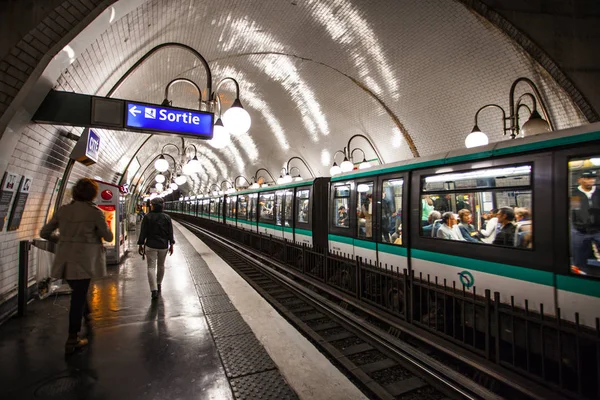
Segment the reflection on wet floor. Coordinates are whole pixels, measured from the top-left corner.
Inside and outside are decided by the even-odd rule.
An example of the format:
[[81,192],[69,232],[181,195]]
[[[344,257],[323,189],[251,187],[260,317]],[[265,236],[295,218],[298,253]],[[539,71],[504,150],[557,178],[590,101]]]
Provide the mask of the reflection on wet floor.
[[[151,302],[145,262],[135,252],[135,243],[131,243],[133,250],[120,265],[108,266],[108,276],[91,283],[89,297],[92,309],[93,326],[88,347],[68,358],[64,358],[64,343],[66,339],[69,296],[51,296],[43,300],[32,302],[25,318],[13,318],[0,327],[0,374],[3,391],[2,398],[119,399],[232,399],[231,391],[199,301],[184,255],[177,251],[168,257],[161,297],[157,301]],[[181,243],[186,239],[177,232],[176,240]]]

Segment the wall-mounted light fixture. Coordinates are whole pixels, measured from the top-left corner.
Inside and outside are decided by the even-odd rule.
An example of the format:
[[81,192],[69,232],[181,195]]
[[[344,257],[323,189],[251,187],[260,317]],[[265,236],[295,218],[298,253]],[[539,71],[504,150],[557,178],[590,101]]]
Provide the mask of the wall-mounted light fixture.
[[[520,135],[525,136],[529,136],[551,131],[555,129],[543,99],[536,85],[528,78],[522,77],[515,80],[511,86],[509,94],[509,113],[508,118],[504,109],[500,105],[491,103],[483,106],[476,112],[474,128],[465,140],[465,146],[469,148],[487,145],[489,141],[487,134],[483,133],[478,126],[478,116],[481,111],[488,108],[498,108],[502,112],[503,134],[509,135],[511,139],[515,139]],[[516,86],[521,82],[526,83],[534,93],[529,92],[523,93],[519,98],[515,100],[515,92]],[[530,111],[529,119],[521,127],[519,121],[519,113],[522,107]],[[531,100],[531,108],[523,102],[526,97]],[[544,118],[538,113],[538,101]]]
[[251,125],[251,119],[249,114],[243,107],[240,100],[240,91],[238,82],[234,78],[226,77],[219,82],[213,94],[213,101],[220,103],[218,95],[219,90],[226,81],[231,81],[235,84],[236,94],[236,98],[229,109],[223,114],[222,119],[225,128],[234,136],[248,132]]
[[[214,183],[209,186],[208,191],[210,194],[211,192],[213,196],[218,196],[221,189],[219,185],[215,183]],[[212,189],[212,193],[211,191]]]
[[[236,190],[234,186],[230,181],[224,180],[223,182],[222,180],[220,187],[221,189],[220,194],[226,193],[224,194],[231,194],[235,192]],[[230,187],[223,191],[223,185],[224,183],[228,184]]]
[[[253,178],[253,184],[249,187],[252,189],[256,189],[261,187],[261,186],[265,187],[269,186],[269,183],[265,182],[261,184],[259,182],[258,184],[259,180],[258,174],[260,171],[264,171],[268,174],[271,179],[271,184],[276,182],[272,175],[267,169],[263,168],[259,168],[255,173],[254,177]],[[263,179],[264,182],[264,177],[259,177]]]
[[192,86],[197,90],[198,94],[198,110],[202,110],[202,92],[198,85],[190,79],[184,78],[175,78],[166,85],[165,90],[165,97],[161,105],[164,106],[171,106],[173,102],[169,100],[169,91],[171,87],[175,84],[180,82],[188,84]]
[[239,175],[233,180],[234,186],[235,189],[238,190],[237,182],[239,178],[243,178],[247,183],[247,186],[245,187],[250,187],[251,185],[250,181],[245,177],[241,175]]
[[[360,137],[364,139],[371,147],[375,153],[381,165],[384,161],[374,145],[369,138],[361,134],[354,134],[349,140],[347,146],[342,149],[344,150],[339,150],[334,153],[334,161],[330,171],[330,175],[334,176],[341,173],[353,171],[354,167],[353,154],[355,150],[360,150],[363,154],[363,160],[359,165],[359,169],[371,168],[371,163],[366,160],[365,152],[360,148],[351,149],[351,143],[355,138]],[[341,153],[345,156],[343,162],[338,166],[335,160],[335,156],[339,153]]]

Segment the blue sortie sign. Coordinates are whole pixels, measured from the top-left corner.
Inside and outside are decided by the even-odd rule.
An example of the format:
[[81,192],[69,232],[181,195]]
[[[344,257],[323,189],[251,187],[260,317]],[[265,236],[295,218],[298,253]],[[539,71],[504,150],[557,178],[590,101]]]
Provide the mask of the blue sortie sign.
[[208,112],[204,112],[158,106],[140,103],[126,102],[126,120],[125,127],[164,132],[167,132],[206,139],[212,139],[213,135],[213,118],[214,114]]
[[100,137],[91,129],[89,129],[88,137],[85,154],[86,156],[95,162],[97,162],[98,158],[100,143]]

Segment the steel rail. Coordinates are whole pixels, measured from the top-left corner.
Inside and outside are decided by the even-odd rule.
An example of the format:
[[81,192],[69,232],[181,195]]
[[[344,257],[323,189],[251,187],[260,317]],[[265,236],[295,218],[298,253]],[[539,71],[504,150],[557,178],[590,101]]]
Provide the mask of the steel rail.
[[316,308],[321,310],[367,337],[372,341],[412,365],[423,374],[428,376],[436,382],[431,384],[435,387],[437,383],[443,385],[446,389],[467,399],[498,399],[502,398],[455,371],[415,349],[389,334],[381,332],[375,332],[369,324],[355,315],[322,296],[307,288],[280,272],[266,265],[270,264],[274,267],[289,272],[287,266],[281,265],[253,249],[246,248],[242,251],[239,244],[232,245],[229,240],[223,238],[216,233],[197,226],[189,222],[177,221],[188,229],[195,231],[233,252],[277,281],[281,282],[288,288]]

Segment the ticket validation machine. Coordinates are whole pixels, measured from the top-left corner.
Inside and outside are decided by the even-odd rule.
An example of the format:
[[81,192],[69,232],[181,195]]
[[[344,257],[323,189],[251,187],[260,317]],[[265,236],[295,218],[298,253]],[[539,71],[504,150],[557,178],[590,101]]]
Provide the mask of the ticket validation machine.
[[98,207],[103,211],[106,222],[114,236],[113,241],[109,242],[103,241],[106,251],[107,264],[118,264],[128,250],[128,240],[127,221],[125,217],[125,193],[119,186],[100,181],[96,181],[99,186],[99,192],[95,202]]

